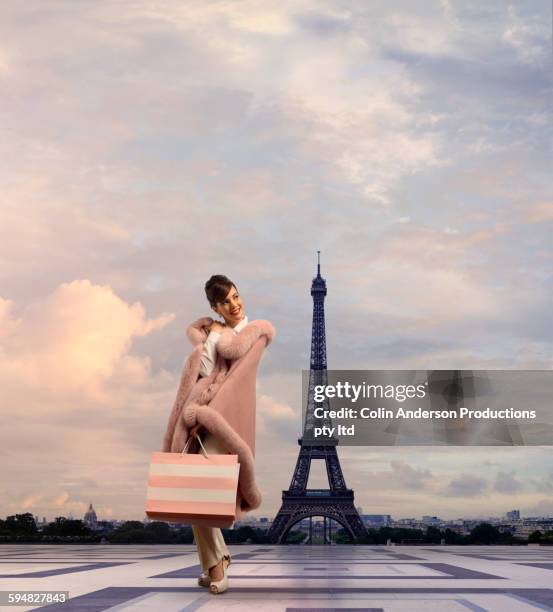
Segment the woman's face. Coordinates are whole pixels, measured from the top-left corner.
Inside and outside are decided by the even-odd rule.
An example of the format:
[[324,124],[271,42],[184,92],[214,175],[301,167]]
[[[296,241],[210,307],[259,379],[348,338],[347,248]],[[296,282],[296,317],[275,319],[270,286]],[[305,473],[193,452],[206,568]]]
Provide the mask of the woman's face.
[[213,310],[223,317],[228,326],[235,327],[244,317],[243,305],[237,289],[233,286],[223,301],[217,303]]

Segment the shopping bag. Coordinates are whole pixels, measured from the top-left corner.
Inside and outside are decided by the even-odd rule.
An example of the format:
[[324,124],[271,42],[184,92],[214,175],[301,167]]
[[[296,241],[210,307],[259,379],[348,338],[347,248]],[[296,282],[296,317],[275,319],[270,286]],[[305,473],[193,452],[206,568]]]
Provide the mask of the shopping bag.
[[192,438],[191,435],[181,453],[161,452],[152,452],[151,457],[147,490],[145,513],[151,519],[194,525],[204,525],[216,527],[230,527],[235,520],[237,499],[239,470],[238,455],[207,453],[198,437],[202,452],[197,454],[185,452]]

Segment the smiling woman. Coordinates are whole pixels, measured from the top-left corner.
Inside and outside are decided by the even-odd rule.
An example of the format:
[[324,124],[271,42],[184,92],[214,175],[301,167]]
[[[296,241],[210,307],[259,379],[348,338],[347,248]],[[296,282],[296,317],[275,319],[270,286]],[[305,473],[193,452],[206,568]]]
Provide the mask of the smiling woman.
[[[244,317],[242,301],[234,283],[224,275],[213,275],[207,282],[205,286],[205,291],[209,302],[213,310],[223,318],[229,327],[234,328]],[[224,326],[218,323],[215,327],[215,331],[218,331],[217,326],[221,327]]]
[[200,376],[208,376],[214,368],[216,360],[216,345],[223,330],[228,329],[237,334],[248,322],[248,318],[244,314],[244,307],[238,292],[232,281],[223,275],[214,275],[206,282],[205,289],[207,298],[213,310],[224,319],[224,323],[213,321],[209,328],[209,334],[205,343],[201,359]]
[[[189,326],[187,334],[195,349],[184,365],[179,388],[169,419],[163,443],[162,452],[185,452],[187,439],[192,436],[199,439],[186,452],[191,453],[200,452],[200,439],[205,453],[216,455],[237,454],[240,469],[236,499],[235,520],[261,504],[261,493],[255,481],[254,453],[255,449],[255,390],[257,365],[263,351],[276,333],[270,322],[263,320],[248,322],[238,290],[232,281],[223,275],[214,275],[205,283],[205,291],[212,310],[223,318],[224,323],[218,323],[210,317],[202,317]],[[228,587],[227,568],[232,560],[220,528],[208,519],[200,517],[192,526],[202,571],[197,584],[209,588],[212,594],[223,593]]]

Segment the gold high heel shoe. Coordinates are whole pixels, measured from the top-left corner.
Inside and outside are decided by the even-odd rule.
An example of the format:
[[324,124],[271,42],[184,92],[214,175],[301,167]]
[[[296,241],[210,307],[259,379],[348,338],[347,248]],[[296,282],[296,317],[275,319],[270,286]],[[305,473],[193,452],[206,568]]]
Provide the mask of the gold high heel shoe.
[[[198,578],[198,584],[199,586],[208,588],[211,584],[211,579],[209,575],[209,573],[202,572],[201,576],[199,577]],[[227,567],[231,564],[231,560],[230,556],[225,555],[223,558],[226,563],[226,567]]]
[[[222,560],[223,572],[223,577],[220,581],[215,581],[211,580],[210,587],[210,592],[213,594],[218,594],[222,593],[228,589],[228,580],[227,569],[230,564],[230,557],[224,556]],[[228,559],[228,563],[225,564],[225,560]]]

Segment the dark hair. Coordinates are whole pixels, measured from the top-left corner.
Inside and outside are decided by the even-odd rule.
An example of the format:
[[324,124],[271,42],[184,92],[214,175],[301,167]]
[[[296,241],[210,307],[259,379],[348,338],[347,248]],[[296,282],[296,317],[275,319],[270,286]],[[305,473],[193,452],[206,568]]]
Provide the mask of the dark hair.
[[229,278],[224,275],[214,275],[205,283],[205,290],[207,298],[211,306],[215,307],[218,302],[222,302],[226,297],[231,289],[236,286]]

